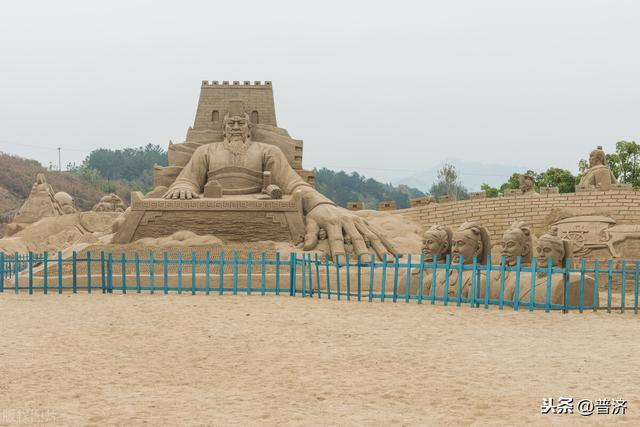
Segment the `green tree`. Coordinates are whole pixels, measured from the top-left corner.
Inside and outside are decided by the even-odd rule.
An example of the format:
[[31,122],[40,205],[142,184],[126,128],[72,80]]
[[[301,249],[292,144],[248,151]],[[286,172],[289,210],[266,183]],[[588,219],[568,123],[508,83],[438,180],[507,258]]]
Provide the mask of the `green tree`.
[[617,178],[620,183],[629,183],[636,187],[640,187],[640,145],[633,141],[623,141],[616,142],[616,153],[606,155],[607,163],[609,167]]
[[481,186],[481,190],[485,192],[486,196],[490,198],[499,196],[499,190],[496,188],[490,186],[489,184],[483,183]]
[[558,187],[560,193],[570,193],[575,192],[576,180],[579,180],[579,176],[575,176],[568,170],[554,167],[550,167],[545,171],[535,175],[535,180],[538,187]]
[[430,189],[430,194],[438,198],[444,195],[452,196],[456,199],[460,200],[468,198],[468,190],[462,185],[458,179],[458,173],[455,167],[450,164],[445,164],[437,173],[437,181],[433,183]]

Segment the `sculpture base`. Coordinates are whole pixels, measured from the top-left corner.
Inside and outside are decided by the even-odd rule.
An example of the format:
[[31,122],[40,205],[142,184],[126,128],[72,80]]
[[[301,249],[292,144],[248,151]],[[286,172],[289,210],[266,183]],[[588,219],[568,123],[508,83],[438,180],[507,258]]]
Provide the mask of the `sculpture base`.
[[280,200],[264,199],[264,195],[259,194],[228,196],[217,198],[205,198],[186,200],[175,200],[156,198],[146,198],[139,192],[132,192],[131,197],[131,210],[113,238],[112,243],[129,243],[146,237],[155,238],[167,236],[181,230],[188,230],[200,235],[213,235],[223,240],[239,242],[274,241],[284,241],[296,244],[304,239],[305,230],[302,209],[302,202],[300,194],[286,195]]

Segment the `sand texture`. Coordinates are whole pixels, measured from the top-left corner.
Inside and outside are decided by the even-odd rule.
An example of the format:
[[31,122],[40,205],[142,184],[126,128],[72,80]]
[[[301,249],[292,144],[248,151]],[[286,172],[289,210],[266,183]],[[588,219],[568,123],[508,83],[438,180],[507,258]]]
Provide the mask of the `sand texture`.
[[[639,318],[631,313],[532,313],[408,304],[353,302],[281,296],[91,294],[11,294],[0,294],[0,425],[15,423],[19,414],[24,425],[40,422],[56,425],[253,425],[503,425],[599,423],[614,422],[636,425],[640,422],[640,337]],[[626,398],[630,407],[626,416],[539,415],[541,398],[560,395],[581,398]]]

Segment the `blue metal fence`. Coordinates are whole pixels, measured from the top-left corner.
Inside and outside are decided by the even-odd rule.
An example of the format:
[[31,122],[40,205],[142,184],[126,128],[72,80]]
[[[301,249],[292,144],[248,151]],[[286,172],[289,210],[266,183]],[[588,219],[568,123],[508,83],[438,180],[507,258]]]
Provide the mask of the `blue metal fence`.
[[126,292],[213,294],[257,293],[335,299],[377,301],[410,302],[490,308],[535,309],[571,311],[599,310],[603,309],[638,312],[640,269],[639,261],[632,262],[622,261],[616,267],[610,259],[604,266],[596,260],[589,268],[583,259],[574,265],[569,260],[563,268],[554,267],[549,263],[541,266],[534,257],[530,265],[523,265],[519,258],[515,266],[507,266],[504,256],[497,265],[489,260],[485,266],[475,259],[466,265],[462,259],[454,262],[449,258],[426,262],[422,256],[415,262],[410,255],[376,260],[373,256],[359,257],[342,256],[336,261],[316,255],[291,253],[286,258],[277,252],[270,257],[264,252],[255,257],[251,251],[241,256],[235,251],[230,257],[221,252],[214,258],[209,251],[199,258],[194,251],[186,258],[181,252],[171,258],[166,251],[159,257],[152,252],[141,256],[137,252],[131,256],[102,252],[98,254],[73,252],[68,257],[59,252],[53,256],[45,254],[11,255],[0,253],[0,292],[58,292],[98,291],[103,293]]

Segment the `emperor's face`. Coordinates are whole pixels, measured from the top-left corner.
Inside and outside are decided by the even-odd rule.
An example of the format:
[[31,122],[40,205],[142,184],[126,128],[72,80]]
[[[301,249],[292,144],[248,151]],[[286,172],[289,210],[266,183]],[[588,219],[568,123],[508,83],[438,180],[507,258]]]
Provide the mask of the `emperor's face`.
[[501,243],[502,248],[501,255],[505,256],[506,261],[507,265],[511,266],[516,265],[518,256],[523,257],[527,255],[529,249],[528,246],[519,235],[515,232],[506,232],[503,236]]
[[440,239],[432,233],[426,232],[423,238],[422,253],[425,257],[425,261],[433,261],[434,253],[440,259],[444,253],[446,253],[448,244]]
[[589,167],[592,167],[596,165],[604,164],[603,160],[599,154],[595,151],[590,153],[589,162]]
[[528,178],[523,177],[520,181],[520,187],[523,192],[527,192],[531,190],[533,187],[533,182]]
[[245,141],[249,136],[249,127],[248,122],[246,118],[241,116],[233,116],[226,119],[224,123],[224,128],[225,134],[227,139],[231,141]]
[[559,248],[551,243],[543,240],[540,240],[537,245],[536,250],[538,261],[540,268],[548,266],[548,260],[551,259],[553,267],[562,267],[562,260],[564,257],[564,250]]
[[459,262],[461,256],[463,256],[463,261],[465,264],[469,264],[473,262],[473,257],[479,255],[481,250],[481,244],[479,240],[479,236],[475,236],[473,232],[469,230],[466,230],[461,232],[454,232],[451,252],[452,254],[452,261]]

